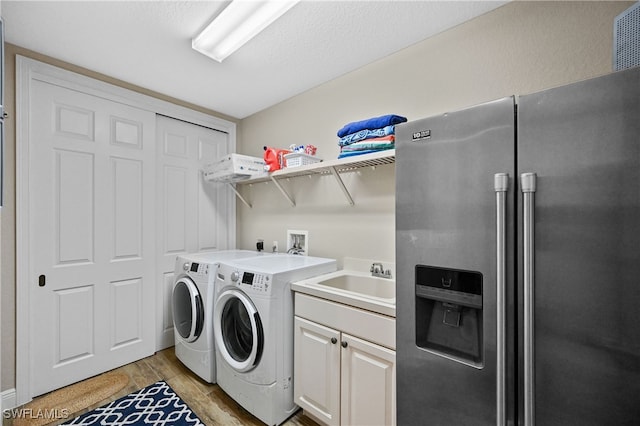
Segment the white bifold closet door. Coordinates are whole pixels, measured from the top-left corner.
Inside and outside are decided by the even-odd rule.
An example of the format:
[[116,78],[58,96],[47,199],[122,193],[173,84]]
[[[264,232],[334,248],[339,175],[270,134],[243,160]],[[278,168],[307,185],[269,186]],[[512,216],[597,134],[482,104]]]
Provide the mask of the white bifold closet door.
[[230,141],[227,133],[164,116],[157,115],[157,137],[158,143],[157,164],[158,220],[157,262],[158,302],[157,320],[158,324],[157,351],[174,345],[174,331],[171,304],[171,293],[176,278],[174,273],[176,256],[180,254],[211,251],[232,248],[235,237],[235,229],[229,222],[235,212],[231,208],[234,199],[229,188],[219,183],[205,182],[202,176],[202,167],[231,152]]
[[30,216],[29,237],[31,252],[29,279],[31,306],[29,310],[31,389],[33,397],[152,354],[155,348],[155,217],[155,173],[156,149],[154,113],[40,81],[34,81],[29,112],[30,139],[29,154],[30,184],[29,190]]

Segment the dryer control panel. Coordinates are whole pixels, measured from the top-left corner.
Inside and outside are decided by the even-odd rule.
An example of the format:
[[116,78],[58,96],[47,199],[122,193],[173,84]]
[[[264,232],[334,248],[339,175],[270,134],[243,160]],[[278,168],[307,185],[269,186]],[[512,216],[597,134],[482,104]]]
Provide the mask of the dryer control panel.
[[187,263],[185,263],[184,268],[186,271],[187,269],[191,276],[207,276],[209,272],[209,267],[210,265],[206,263],[202,263],[192,262],[191,264]]
[[251,290],[262,293],[267,294],[271,291],[272,275],[259,273],[245,271],[240,274],[242,278],[238,285],[250,286]]

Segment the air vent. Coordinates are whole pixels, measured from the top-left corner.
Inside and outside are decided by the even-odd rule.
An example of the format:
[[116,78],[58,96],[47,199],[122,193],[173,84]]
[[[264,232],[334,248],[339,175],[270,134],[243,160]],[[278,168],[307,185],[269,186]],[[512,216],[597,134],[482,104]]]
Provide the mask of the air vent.
[[626,10],[615,18],[614,25],[613,68],[617,71],[638,66],[640,65],[640,1],[633,6]]

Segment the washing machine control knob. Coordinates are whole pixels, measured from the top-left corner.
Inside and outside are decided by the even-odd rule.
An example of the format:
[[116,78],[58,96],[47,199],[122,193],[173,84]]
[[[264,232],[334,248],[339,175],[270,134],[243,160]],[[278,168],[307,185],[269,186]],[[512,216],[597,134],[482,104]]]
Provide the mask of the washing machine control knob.
[[240,275],[239,271],[233,271],[230,276],[230,277],[233,282],[237,282],[239,280],[240,276]]
[[190,267],[190,266],[189,262],[185,262],[183,266],[184,271],[188,271]]

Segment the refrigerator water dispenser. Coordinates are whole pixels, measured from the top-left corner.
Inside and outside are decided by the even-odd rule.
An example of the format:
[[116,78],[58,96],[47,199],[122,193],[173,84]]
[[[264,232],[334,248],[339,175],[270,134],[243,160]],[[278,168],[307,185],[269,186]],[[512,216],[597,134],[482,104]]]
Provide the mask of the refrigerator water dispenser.
[[477,272],[416,265],[415,270],[416,345],[431,352],[478,367],[483,367],[482,350],[483,329],[482,300],[482,274]]

